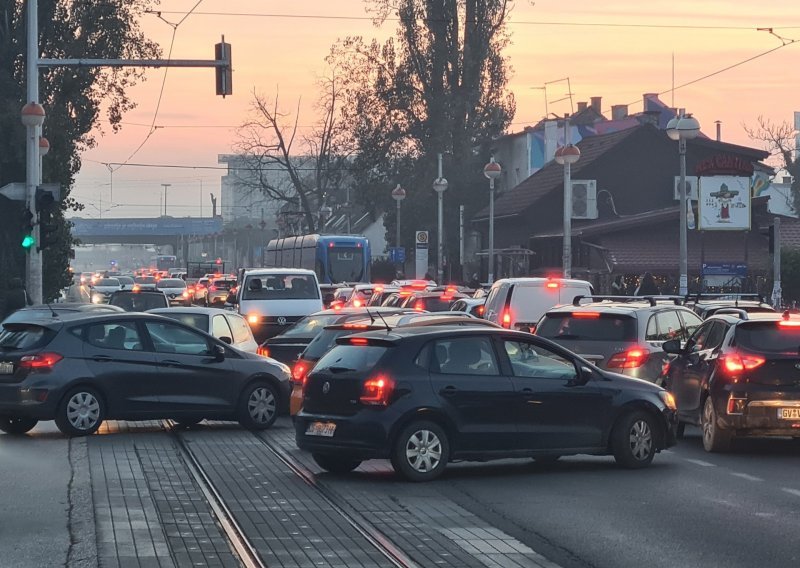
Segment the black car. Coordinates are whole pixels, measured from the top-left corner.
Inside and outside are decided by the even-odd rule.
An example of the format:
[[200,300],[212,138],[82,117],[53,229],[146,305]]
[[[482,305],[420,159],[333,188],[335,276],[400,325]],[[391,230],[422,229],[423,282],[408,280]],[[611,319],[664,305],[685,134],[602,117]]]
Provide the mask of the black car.
[[766,303],[761,295],[757,294],[710,294],[706,293],[686,297],[686,305],[689,307],[703,319],[705,319],[713,315],[718,311],[722,309],[729,308],[741,309],[749,313],[775,313],[775,309],[770,304]]
[[663,343],[663,350],[678,355],[671,363],[667,375],[666,387],[675,395],[679,419],[678,433],[682,434],[686,424],[701,425],[704,449],[710,452],[727,451],[735,438],[776,436],[800,438],[800,320],[787,314],[750,314],[741,309],[727,308],[706,320],[694,333],[682,349],[677,340]]
[[422,482],[439,476],[449,461],[526,457],[549,461],[571,454],[613,455],[624,467],[637,468],[647,466],[657,452],[675,444],[676,413],[671,394],[656,385],[604,371],[554,343],[525,333],[486,327],[468,326],[460,327],[407,327],[343,337],[317,364],[304,383],[303,410],[296,416],[296,443],[301,449],[307,450],[322,468],[335,472],[351,471],[365,459],[390,459],[395,470],[408,479]]
[[57,303],[55,304],[43,304],[25,307],[18,310],[8,316],[4,322],[16,321],[21,318],[36,317],[59,317],[62,315],[70,313],[113,313],[125,312],[122,308],[106,304],[76,303]]
[[56,318],[33,317],[4,323],[0,332],[0,430],[17,434],[29,431],[40,420],[55,420],[59,429],[67,435],[91,435],[105,419],[136,420],[170,418],[185,424],[192,424],[206,418],[237,420],[246,428],[263,429],[272,425],[279,411],[287,409],[289,392],[289,370],[285,365],[237,350],[200,331],[170,319],[150,314],[114,313],[100,315],[66,314]]
[[170,307],[169,299],[163,291],[155,290],[122,290],[115,292],[110,296],[109,305],[119,307],[128,312],[144,312],[153,309]]

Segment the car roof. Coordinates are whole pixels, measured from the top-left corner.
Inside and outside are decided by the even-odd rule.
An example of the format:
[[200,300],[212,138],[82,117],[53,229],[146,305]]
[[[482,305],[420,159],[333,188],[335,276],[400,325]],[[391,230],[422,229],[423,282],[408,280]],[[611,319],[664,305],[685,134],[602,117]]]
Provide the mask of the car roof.
[[[165,319],[161,316],[140,312],[115,312],[68,312],[59,314],[57,318],[36,317],[16,319],[12,323],[30,323],[40,325],[45,322],[49,321],[54,324],[72,323],[76,321],[85,322],[92,322],[118,319],[122,317],[126,319],[145,319],[150,318]],[[32,310],[30,314],[37,313],[42,313],[38,310]]]
[[381,339],[391,341],[399,341],[408,337],[423,338],[431,339],[441,336],[447,337],[455,334],[460,335],[484,335],[488,333],[495,334],[500,333],[511,336],[516,336],[529,339],[534,336],[528,333],[492,326],[402,326],[389,330],[379,330],[353,334],[347,338],[360,337],[371,339]]
[[112,293],[112,296],[121,295],[151,295],[156,294],[161,295],[165,295],[163,291],[159,289],[141,289],[136,291],[132,290],[119,290]]
[[587,280],[574,279],[539,277],[516,277],[514,278],[506,278],[495,281],[494,285],[505,283],[517,285],[524,284],[542,284],[548,282],[557,282],[574,285],[587,286],[592,286]]
[[486,296],[478,298],[468,297],[461,298],[457,298],[456,301],[463,301],[466,305],[470,306],[479,305],[484,305],[486,300]]
[[233,311],[216,308],[197,306],[199,307],[181,307],[159,308],[154,308],[145,312],[146,313],[153,313],[157,314],[166,313],[185,313],[209,315],[225,314],[230,315],[240,315]]
[[307,269],[287,268],[267,268],[263,269],[254,269],[245,271],[245,276],[258,276],[263,275],[286,274],[309,275],[315,276],[315,272]]

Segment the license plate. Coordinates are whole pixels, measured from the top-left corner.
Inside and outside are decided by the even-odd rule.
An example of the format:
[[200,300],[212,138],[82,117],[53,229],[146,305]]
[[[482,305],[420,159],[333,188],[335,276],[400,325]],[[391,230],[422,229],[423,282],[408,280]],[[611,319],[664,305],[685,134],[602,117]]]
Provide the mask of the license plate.
[[785,420],[800,420],[800,408],[778,408],[778,418]]
[[336,423],[313,422],[307,426],[306,435],[313,436],[333,437],[336,427]]
[[0,362],[0,374],[13,374],[14,370],[14,366],[13,363],[7,362]]

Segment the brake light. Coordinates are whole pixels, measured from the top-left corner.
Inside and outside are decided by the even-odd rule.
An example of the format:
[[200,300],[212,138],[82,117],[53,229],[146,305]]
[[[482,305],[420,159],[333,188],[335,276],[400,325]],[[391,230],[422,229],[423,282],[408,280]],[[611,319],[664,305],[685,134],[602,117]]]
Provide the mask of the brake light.
[[365,381],[362,388],[362,393],[359,400],[362,404],[378,406],[387,406],[395,386],[394,380],[384,376],[379,376]]
[[355,299],[353,302],[353,306],[357,308],[361,307],[362,305],[362,301],[358,299]]
[[624,369],[640,367],[646,363],[649,358],[650,354],[649,350],[639,347],[635,347],[623,352],[614,354],[609,360],[607,366],[610,369],[615,368]]
[[50,368],[63,359],[62,355],[56,353],[47,352],[39,354],[24,356],[20,359],[19,367],[26,369],[43,369]]
[[720,359],[726,372],[733,374],[752,370],[762,365],[766,362],[765,358],[755,355],[740,354],[734,353],[724,354]]
[[423,302],[420,300],[418,300],[414,305],[414,310],[417,311],[423,311],[425,307]]
[[141,287],[137,284],[135,284],[132,289],[132,292],[139,292],[141,289]]
[[600,317],[600,312],[574,312],[570,315],[574,318],[583,319],[596,319]]
[[800,321],[796,320],[783,320],[779,322],[779,326],[782,327],[794,328],[796,329],[800,328]]
[[209,287],[209,290],[212,291],[216,291],[217,289],[217,287],[212,285],[212,286]]
[[342,327],[349,329],[367,329],[369,326],[366,324],[346,324]]
[[257,355],[264,357],[268,357],[270,356],[270,352],[268,348],[263,346],[258,346],[257,351]]
[[482,305],[478,307],[477,310],[478,315],[483,316],[483,315],[485,311],[485,307],[486,306]]
[[383,286],[376,286],[373,293],[382,293],[384,289]]
[[558,282],[550,281],[552,282],[547,282],[545,286],[549,289],[556,289],[559,287],[559,283]]
[[502,319],[502,326],[506,328],[510,328],[511,322],[511,317],[510,313],[506,310],[503,314]]
[[368,339],[364,338],[351,338],[348,342],[352,345],[357,345],[361,346],[369,344],[368,343]]
[[295,364],[292,370],[292,378],[295,383],[299,384],[303,384],[305,381],[307,369],[307,365],[301,361]]
[[197,284],[196,288],[199,289],[204,289],[205,287],[205,285],[203,284]]

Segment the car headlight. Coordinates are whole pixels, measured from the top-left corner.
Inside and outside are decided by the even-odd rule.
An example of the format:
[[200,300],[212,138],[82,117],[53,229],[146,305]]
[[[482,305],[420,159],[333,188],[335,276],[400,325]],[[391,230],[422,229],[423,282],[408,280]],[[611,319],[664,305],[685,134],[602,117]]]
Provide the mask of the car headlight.
[[660,398],[669,409],[673,411],[677,409],[675,399],[672,393],[668,391],[663,390],[658,393]]
[[103,302],[104,298],[105,297],[101,294],[94,294],[92,297],[92,303],[98,304]]

